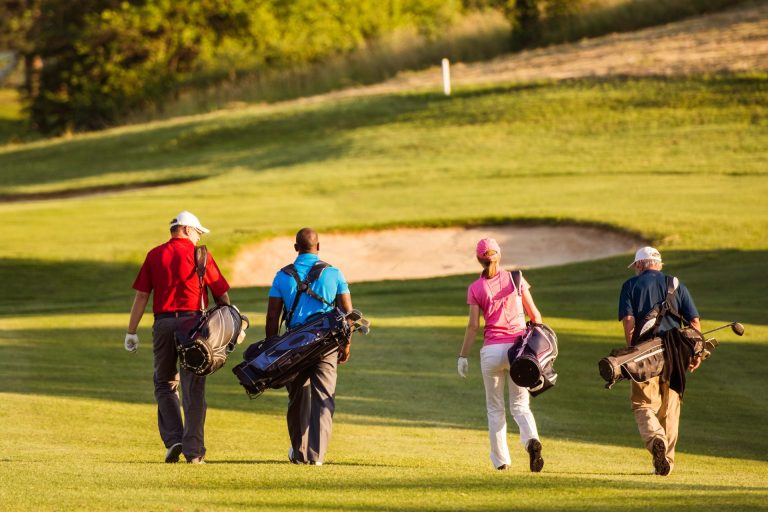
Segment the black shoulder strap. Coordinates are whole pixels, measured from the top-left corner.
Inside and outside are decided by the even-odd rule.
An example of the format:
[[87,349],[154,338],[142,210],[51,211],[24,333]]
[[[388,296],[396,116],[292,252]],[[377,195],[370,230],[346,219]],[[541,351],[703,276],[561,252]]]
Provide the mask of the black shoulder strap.
[[329,306],[333,305],[317,294],[310,288],[311,284],[319,278],[323,270],[331,265],[319,259],[312,267],[303,281],[301,280],[293,263],[282,268],[281,271],[289,275],[296,281],[297,287],[297,291],[290,310],[287,310],[284,303],[283,316],[280,323],[285,322],[286,330],[290,323],[299,300],[302,293],[306,293],[311,297]]
[[204,281],[207,265],[208,255],[207,248],[204,244],[200,246],[196,246],[194,250],[195,270],[198,276],[200,291],[200,310],[204,312],[204,304],[205,288]]
[[522,272],[519,270],[515,270],[510,272],[513,284],[514,284],[515,290],[518,296],[522,296],[521,284],[522,282]]

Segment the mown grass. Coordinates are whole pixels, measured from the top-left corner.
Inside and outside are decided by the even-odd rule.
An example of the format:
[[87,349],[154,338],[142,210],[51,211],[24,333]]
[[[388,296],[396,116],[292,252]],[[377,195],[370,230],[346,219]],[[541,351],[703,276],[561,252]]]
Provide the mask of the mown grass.
[[[768,420],[763,363],[768,355],[765,292],[768,250],[766,80],[758,76],[671,80],[587,81],[470,89],[450,99],[426,93],[350,100],[324,105],[250,109],[0,149],[1,192],[12,195],[86,188],[93,184],[151,183],[161,176],[205,178],[184,184],[80,198],[0,204],[4,242],[0,251],[0,460],[0,500],[10,510],[230,510],[246,508],[364,510],[648,510],[765,510],[768,487],[768,441],[761,431]],[[615,306],[629,256],[527,272],[539,308],[560,337],[559,385],[533,402],[547,458],[544,474],[531,475],[512,426],[513,471],[498,474],[489,464],[483,393],[475,346],[468,380],[455,376],[455,355],[463,335],[466,287],[472,276],[352,285],[354,303],[374,320],[374,333],[354,342],[351,362],[340,371],[337,417],[327,466],[313,468],[288,465],[284,391],[271,391],[249,402],[227,367],[208,380],[208,466],[162,465],[163,450],[156,431],[151,379],[150,320],[142,322],[140,351],[131,357],[121,347],[132,296],[130,285],[146,250],[167,238],[167,220],[184,208],[193,210],[212,231],[206,240],[226,270],[239,247],[258,239],[311,224],[322,231],[403,224],[438,225],[476,221],[596,222],[642,234],[660,245],[669,271],[681,277],[693,293],[707,329],[737,319],[747,325],[744,339],[723,331],[721,348],[688,380],[677,466],[669,479],[651,477],[650,457],[641,447],[629,409],[626,384],[604,391],[595,362],[621,341]],[[233,289],[233,299],[252,319],[250,342],[260,337],[266,298],[264,288]],[[425,265],[436,247],[424,246]]]

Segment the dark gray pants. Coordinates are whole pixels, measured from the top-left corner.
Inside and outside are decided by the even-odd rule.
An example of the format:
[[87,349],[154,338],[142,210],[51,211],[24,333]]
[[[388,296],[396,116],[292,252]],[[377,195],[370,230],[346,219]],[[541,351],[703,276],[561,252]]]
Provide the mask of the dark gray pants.
[[[174,333],[185,319],[170,318],[155,320],[153,329],[154,377],[154,393],[158,408],[158,425],[161,438],[167,448],[181,441],[184,456],[188,460],[205,455],[204,436],[204,425],[207,407],[205,399],[205,377],[201,377],[178,367],[178,358],[175,346]],[[180,381],[181,385],[182,403],[184,414],[184,421],[182,421],[178,391]]]
[[286,386],[289,394],[289,402],[287,414],[288,429],[295,460],[299,462],[308,463],[323,463],[332,431],[332,419],[335,407],[335,390],[336,386],[338,353],[334,351],[312,367],[301,374],[292,382]]

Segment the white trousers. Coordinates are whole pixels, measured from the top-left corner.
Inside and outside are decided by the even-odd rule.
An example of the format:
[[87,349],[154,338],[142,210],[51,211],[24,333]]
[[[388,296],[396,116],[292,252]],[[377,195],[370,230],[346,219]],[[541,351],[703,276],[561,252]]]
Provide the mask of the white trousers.
[[503,464],[509,465],[511,461],[507,441],[507,428],[504,395],[505,381],[509,391],[509,406],[512,416],[519,427],[521,444],[525,447],[530,439],[539,439],[535,420],[529,406],[530,395],[527,389],[517,386],[512,380],[509,374],[509,364],[507,353],[512,344],[496,344],[484,346],[480,352],[480,360],[486,395],[486,402],[489,434],[491,450],[490,457],[493,464],[496,469]]

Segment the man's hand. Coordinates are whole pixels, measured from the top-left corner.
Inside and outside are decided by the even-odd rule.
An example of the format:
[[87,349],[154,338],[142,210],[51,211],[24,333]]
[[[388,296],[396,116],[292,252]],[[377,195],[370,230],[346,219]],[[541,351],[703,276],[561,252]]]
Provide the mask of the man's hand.
[[125,350],[132,353],[136,352],[138,348],[139,343],[139,339],[137,334],[126,333],[124,344]]
[[690,364],[688,368],[688,371],[692,373],[697,369],[699,368],[702,362],[702,358],[698,356],[694,357]]
[[461,377],[466,378],[468,371],[468,359],[465,357],[459,357],[458,360],[457,367],[458,373]]
[[349,360],[350,354],[350,349],[351,345],[352,344],[348,343],[340,350],[339,354],[338,363],[342,364],[345,363]]

